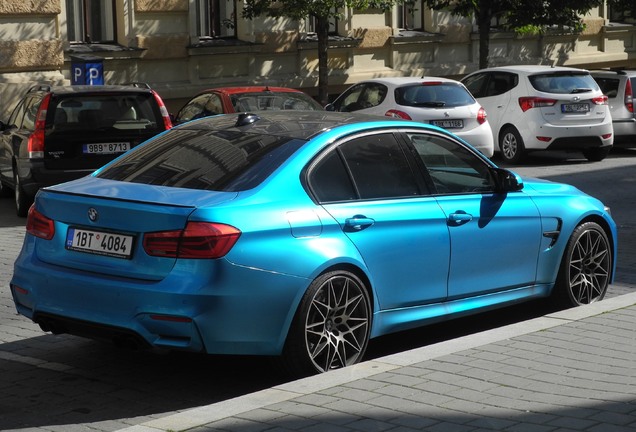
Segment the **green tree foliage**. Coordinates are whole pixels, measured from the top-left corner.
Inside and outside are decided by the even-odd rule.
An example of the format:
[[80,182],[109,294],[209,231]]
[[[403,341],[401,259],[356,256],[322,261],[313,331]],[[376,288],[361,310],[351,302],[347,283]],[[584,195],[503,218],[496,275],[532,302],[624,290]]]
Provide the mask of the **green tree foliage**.
[[346,7],[359,11],[374,9],[382,11],[388,10],[397,2],[402,0],[245,0],[244,8],[242,14],[244,18],[251,19],[262,16],[300,20],[310,17],[316,17],[318,43],[319,81],[318,86],[319,90],[318,101],[324,105],[328,100],[328,47],[329,19],[333,17],[340,17],[337,11],[341,11]]
[[[504,28],[522,33],[533,32],[540,32],[547,28],[556,26],[574,33],[581,31],[584,26],[581,18],[593,8],[603,4],[605,0],[423,0],[432,10],[448,10],[451,14],[466,17],[475,18],[479,29],[480,40],[479,55],[479,68],[487,67],[488,63],[490,33],[492,20],[496,18],[504,24]],[[636,0],[609,0],[617,2],[636,4]]]

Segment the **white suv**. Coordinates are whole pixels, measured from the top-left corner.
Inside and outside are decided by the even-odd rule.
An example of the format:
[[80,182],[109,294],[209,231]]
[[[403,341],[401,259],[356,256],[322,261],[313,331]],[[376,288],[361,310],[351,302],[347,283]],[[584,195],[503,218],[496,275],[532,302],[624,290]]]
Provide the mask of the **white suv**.
[[528,152],[539,150],[553,150],[580,151],[589,161],[599,161],[605,158],[611,149],[614,141],[612,122],[607,98],[587,70],[563,67],[523,65],[487,68],[468,75],[461,80],[487,111],[495,143],[495,150],[499,151],[504,161],[518,164]]
[[636,70],[598,70],[596,71],[590,71],[592,76],[608,99],[613,124],[614,134],[614,145],[622,147],[636,147],[636,118],[634,110],[634,99],[636,88]]

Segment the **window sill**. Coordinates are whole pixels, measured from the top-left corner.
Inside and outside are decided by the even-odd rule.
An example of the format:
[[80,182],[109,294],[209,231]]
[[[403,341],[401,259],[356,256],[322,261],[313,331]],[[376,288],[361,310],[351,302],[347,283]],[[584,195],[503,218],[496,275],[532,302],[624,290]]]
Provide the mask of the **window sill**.
[[145,50],[146,49],[126,47],[115,43],[80,43],[72,42],[69,47],[65,49],[65,56],[70,58],[70,56],[80,54],[88,54],[106,59],[107,58],[140,58]]

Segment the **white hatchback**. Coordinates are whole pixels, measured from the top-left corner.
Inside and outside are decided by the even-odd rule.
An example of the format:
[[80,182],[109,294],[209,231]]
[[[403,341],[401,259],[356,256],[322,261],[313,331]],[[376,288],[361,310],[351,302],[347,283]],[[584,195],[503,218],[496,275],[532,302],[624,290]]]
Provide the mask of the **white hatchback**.
[[488,68],[469,74],[461,80],[487,111],[495,142],[503,160],[510,163],[519,163],[528,152],[535,150],[560,150],[581,152],[589,161],[599,161],[605,158],[612,147],[614,138],[608,100],[588,71],[576,68],[524,65]]
[[329,111],[354,112],[393,117],[426,123],[442,127],[466,141],[486,156],[491,157],[494,151],[493,137],[487,118],[486,112],[460,81],[437,77],[395,77],[365,80],[350,87],[345,91],[331,104],[325,108]]

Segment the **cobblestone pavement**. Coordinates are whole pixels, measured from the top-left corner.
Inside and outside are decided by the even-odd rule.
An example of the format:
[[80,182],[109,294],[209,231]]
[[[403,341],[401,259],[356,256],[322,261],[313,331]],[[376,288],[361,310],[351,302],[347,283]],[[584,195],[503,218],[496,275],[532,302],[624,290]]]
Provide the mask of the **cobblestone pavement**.
[[481,432],[485,431],[534,432],[634,432],[636,424],[636,292],[580,308],[563,311],[532,320],[382,358],[330,373],[278,386],[229,401],[198,408],[127,428],[124,432],[141,432],[187,430],[191,432],[284,431],[324,432],[382,431]]

